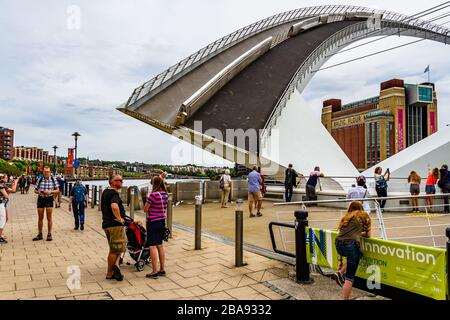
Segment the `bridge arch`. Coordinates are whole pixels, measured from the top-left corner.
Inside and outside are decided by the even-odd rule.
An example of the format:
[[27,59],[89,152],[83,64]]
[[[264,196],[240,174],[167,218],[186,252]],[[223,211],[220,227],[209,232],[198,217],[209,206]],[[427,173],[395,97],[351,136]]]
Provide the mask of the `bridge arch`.
[[[392,12],[352,6],[319,6],[298,9],[281,13],[259,21],[238,30],[206,46],[135,89],[127,102],[117,109],[168,133],[172,133],[181,129],[186,130],[188,136],[200,136],[204,139],[204,132],[196,132],[193,124],[197,119],[204,122],[203,130],[214,128],[224,131],[229,128],[261,129],[260,142],[264,143],[294,90],[303,91],[316,70],[341,49],[354,42],[365,38],[395,33],[427,39],[447,44],[450,31],[445,27]],[[270,76],[273,68],[287,65],[286,58],[290,58],[287,54],[299,48],[305,51],[291,59],[295,61],[285,68],[281,68],[274,81],[278,85],[268,87],[255,82],[255,75]],[[252,154],[258,153],[258,148],[240,148],[212,138],[212,142],[225,149],[230,148],[248,157]],[[269,42],[269,46],[263,50],[255,50],[255,59],[246,59],[258,45]],[[186,110],[185,101],[199,101],[192,110]],[[245,88],[248,101],[238,94],[239,88]],[[211,143],[193,143],[206,150]],[[248,121],[248,114],[255,114],[255,109],[259,116]],[[223,114],[228,119],[217,121],[219,114]],[[195,95],[200,96],[198,100],[192,99]],[[245,164],[251,165],[253,161],[248,160]]]

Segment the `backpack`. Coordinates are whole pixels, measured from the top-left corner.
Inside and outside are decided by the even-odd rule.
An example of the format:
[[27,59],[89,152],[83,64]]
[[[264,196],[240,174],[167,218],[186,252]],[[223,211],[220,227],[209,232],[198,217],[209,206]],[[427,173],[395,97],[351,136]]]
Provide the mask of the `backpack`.
[[[39,189],[40,185],[44,179],[43,175],[42,177],[40,177],[36,185],[36,188]],[[56,187],[59,187],[59,184],[55,182],[55,180],[53,176],[50,176],[51,179],[56,189]]]
[[219,187],[220,189],[224,189],[225,185],[224,176],[222,176],[219,181]]
[[376,189],[388,189],[386,188],[388,187],[385,179],[382,175],[376,182]]
[[75,200],[75,202],[79,203],[85,201],[86,188],[82,185],[78,185],[80,186],[75,186],[73,189],[73,196]]

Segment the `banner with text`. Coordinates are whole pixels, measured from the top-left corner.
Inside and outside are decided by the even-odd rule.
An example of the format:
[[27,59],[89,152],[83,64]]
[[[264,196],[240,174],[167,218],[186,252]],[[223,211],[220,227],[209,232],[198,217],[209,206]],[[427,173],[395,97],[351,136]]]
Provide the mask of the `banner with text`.
[[74,156],[74,149],[72,148],[68,148],[68,160],[67,164],[70,168],[71,167],[73,166]]
[[[362,255],[356,276],[407,291],[412,292],[435,299],[446,300],[446,250],[372,238],[361,238],[361,249]],[[306,227],[307,237],[307,259],[309,263],[336,270],[338,269],[338,254],[335,247],[336,231],[317,229]]]

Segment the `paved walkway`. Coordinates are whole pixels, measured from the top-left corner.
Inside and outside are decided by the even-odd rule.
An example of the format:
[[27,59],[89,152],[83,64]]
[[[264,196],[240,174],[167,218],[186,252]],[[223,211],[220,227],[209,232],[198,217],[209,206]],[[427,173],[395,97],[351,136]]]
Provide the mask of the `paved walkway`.
[[[106,259],[108,248],[104,234],[101,228],[101,213],[89,208],[84,231],[73,231],[73,215],[67,211],[67,202],[59,209],[54,209],[53,242],[31,240],[37,233],[36,195],[27,195],[13,194],[9,207],[10,219],[4,231],[10,243],[0,246],[0,299],[149,299],[153,300],[180,299],[255,299],[262,300],[287,298],[282,293],[273,291],[268,282],[287,279],[289,267],[283,263],[248,252],[244,252],[244,258],[248,265],[240,268],[234,268],[234,247],[206,238],[202,239],[203,250],[194,251],[194,235],[174,228],[174,238],[166,244],[167,261],[166,265],[167,276],[156,279],[146,279],[144,275],[150,271],[149,266],[142,272],[137,272],[133,265],[122,265],[125,281],[121,282],[105,280]],[[71,266],[81,270],[81,289],[68,290],[67,280],[70,275],[67,271]],[[128,255],[124,261],[134,262]],[[44,238],[46,235],[46,225],[44,219]]]
[[[389,238],[404,237],[412,237],[401,240],[404,242],[427,246],[445,246],[446,239],[445,234],[445,229],[450,226],[450,215],[432,214],[428,218],[425,213],[385,212],[383,219]],[[263,217],[249,218],[249,214],[247,202],[242,205],[244,212],[244,242],[250,244],[272,251],[272,244],[269,233],[269,223],[274,221],[291,223],[295,222],[294,212],[300,209],[299,205],[274,206],[272,201],[263,201]],[[235,209],[237,205],[233,204],[228,208],[220,208],[220,203],[207,203],[202,205],[202,230],[231,239],[234,238]],[[336,229],[344,210],[330,207],[308,207],[309,217],[309,225],[317,228]],[[173,208],[173,222],[194,228],[195,222],[195,206],[188,204],[183,204]],[[283,228],[283,235],[287,251],[294,252],[294,230]],[[372,214],[372,237],[380,237],[379,221],[374,211]],[[283,241],[280,237],[279,229],[275,226],[274,233],[278,247],[282,248]],[[440,236],[435,238],[421,238],[432,234]],[[412,226],[406,229],[405,226]]]

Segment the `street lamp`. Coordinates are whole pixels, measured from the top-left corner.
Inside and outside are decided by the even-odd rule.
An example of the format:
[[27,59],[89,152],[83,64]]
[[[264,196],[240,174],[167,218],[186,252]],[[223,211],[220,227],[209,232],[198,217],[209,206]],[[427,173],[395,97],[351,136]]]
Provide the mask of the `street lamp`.
[[[76,132],[71,135],[74,137],[75,141],[75,161],[77,161],[77,141],[79,136],[82,136],[77,132]],[[77,168],[78,169],[76,166],[75,171],[75,175],[77,178],[77,170],[78,172]]]
[[54,168],[53,172],[54,170],[54,175],[56,175],[56,166],[57,160],[56,155],[56,151],[58,147],[59,146],[54,145],[53,147],[54,151]]

